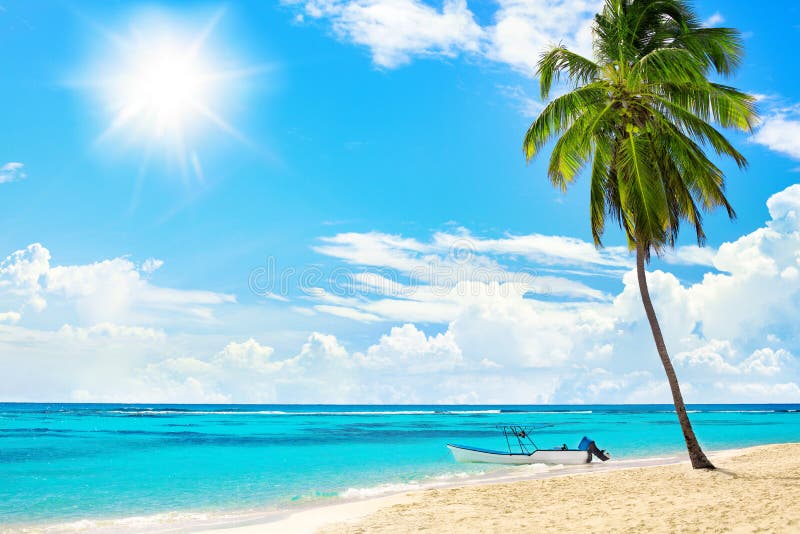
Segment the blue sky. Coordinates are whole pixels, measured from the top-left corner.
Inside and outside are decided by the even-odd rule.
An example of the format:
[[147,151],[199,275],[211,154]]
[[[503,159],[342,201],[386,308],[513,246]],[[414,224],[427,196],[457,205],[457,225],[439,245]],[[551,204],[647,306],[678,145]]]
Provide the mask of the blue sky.
[[[585,51],[594,0],[514,0],[430,3],[413,0],[291,1],[280,3],[3,3],[0,12],[3,125],[0,135],[0,259],[0,362],[14,377],[0,386],[1,400],[219,401],[266,402],[652,402],[669,400],[629,274],[631,264],[619,231],[609,231],[606,251],[596,252],[589,243],[586,182],[582,180],[565,196],[550,187],[543,159],[526,166],[520,148],[522,134],[541,105],[532,66],[541,47],[556,41]],[[677,252],[653,263],[653,289],[689,401],[798,401],[797,272],[800,151],[800,102],[793,50],[784,44],[798,38],[798,5],[706,0],[697,3],[698,14],[710,24],[738,27],[745,36],[747,58],[732,84],[759,96],[763,121],[754,135],[730,134],[751,163],[746,173],[726,163],[729,196],[740,217],[732,223],[720,213],[707,216],[708,248],[699,252],[685,233]],[[205,112],[185,108],[174,121],[184,137],[181,147],[149,117],[137,116],[108,132],[145,68],[195,43],[206,90],[199,98]],[[285,288],[266,286],[272,272],[289,277]]]

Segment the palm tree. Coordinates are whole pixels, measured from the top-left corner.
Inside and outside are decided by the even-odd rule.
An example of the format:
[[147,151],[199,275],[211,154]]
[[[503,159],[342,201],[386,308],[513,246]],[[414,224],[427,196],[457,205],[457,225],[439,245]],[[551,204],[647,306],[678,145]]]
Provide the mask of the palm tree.
[[542,98],[547,100],[554,82],[564,75],[570,91],[550,101],[528,129],[522,146],[528,162],[552,139],[556,139],[550,156],[548,174],[553,185],[565,191],[585,167],[590,167],[590,223],[595,245],[601,247],[607,216],[625,232],[630,249],[635,250],[639,289],[660,359],[666,373],[677,414],[693,468],[714,468],[697,441],[688,417],[675,371],[671,362],[647,286],[645,266],[653,252],[657,254],[674,245],[682,221],[693,226],[699,245],[705,244],[702,214],[722,206],[731,219],[736,216],[724,193],[724,174],[704,153],[708,147],[719,156],[732,158],[741,169],[748,162],[712,124],[750,132],[757,119],[753,97],[708,78],[713,73],[726,77],[740,65],[743,52],[740,34],[734,29],[704,27],[688,2],[680,0],[607,0],[593,23],[593,60],[556,45],[543,54],[537,66]]

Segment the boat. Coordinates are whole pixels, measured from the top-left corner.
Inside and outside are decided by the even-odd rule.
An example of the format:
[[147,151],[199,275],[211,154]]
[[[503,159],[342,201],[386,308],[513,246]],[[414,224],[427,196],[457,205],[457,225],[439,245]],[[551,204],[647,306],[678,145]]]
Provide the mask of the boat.
[[590,463],[594,456],[603,462],[611,458],[607,452],[598,448],[593,440],[585,436],[575,449],[568,448],[566,444],[552,449],[541,449],[536,445],[531,437],[534,427],[514,425],[502,425],[502,429],[507,443],[507,451],[501,451],[469,446],[453,444],[446,444],[456,461],[464,463],[488,463],[518,465],[539,463],[548,464],[574,465]]

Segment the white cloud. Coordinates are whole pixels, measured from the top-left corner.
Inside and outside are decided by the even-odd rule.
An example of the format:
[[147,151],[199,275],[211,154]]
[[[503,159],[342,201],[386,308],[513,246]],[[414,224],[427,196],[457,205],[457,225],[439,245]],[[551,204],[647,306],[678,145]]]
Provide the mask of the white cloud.
[[284,0],[285,4],[301,10],[303,17],[293,19],[300,24],[308,18],[328,21],[336,35],[340,38],[369,48],[377,65],[392,68],[407,63],[415,56],[438,56],[451,57],[463,52],[507,64],[528,76],[533,73],[540,54],[546,46],[561,42],[582,53],[589,53],[591,49],[590,25],[594,15],[603,4],[598,0],[500,0],[492,24],[480,26],[464,0],[445,0],[440,10],[418,0]]
[[[520,235],[509,234],[501,238],[478,237],[463,228],[455,232],[437,232],[427,241],[380,233],[345,233],[321,239],[324,244],[314,248],[319,253],[342,260],[353,266],[346,278],[349,282],[327,290],[320,287],[305,288],[311,299],[320,302],[314,307],[318,311],[365,322],[388,321],[445,323],[454,320],[469,307],[503,299],[522,300],[529,298],[564,298],[582,300],[609,301],[612,297],[574,277],[604,275],[616,278],[632,268],[632,257],[626,247],[610,247],[598,250],[593,244],[576,238],[538,234]],[[712,266],[715,250],[688,246],[679,248],[665,258],[669,263]],[[575,266],[585,270],[576,272]]]
[[75,303],[81,317],[90,322],[105,320],[116,321],[130,321],[132,316],[136,322],[159,313],[178,313],[193,316],[199,319],[211,319],[211,306],[235,301],[234,296],[207,291],[174,289],[155,286],[144,278],[133,262],[122,257],[90,264],[52,267],[45,277],[47,293],[59,295]]
[[412,56],[453,56],[462,51],[477,52],[482,34],[482,30],[475,21],[472,13],[467,7],[466,0],[445,0],[440,11],[418,0],[356,0],[350,1],[310,0],[305,2],[288,1],[287,4],[301,5],[308,16],[317,19],[324,18],[330,20],[334,32],[341,38],[369,48],[376,65],[391,68],[409,62]]
[[46,307],[46,302],[42,295],[42,288],[39,280],[50,270],[50,252],[39,243],[34,243],[21,250],[15,251],[0,263],[0,289],[15,295],[24,297],[25,304],[39,312]]
[[25,165],[19,162],[8,162],[0,166],[0,184],[25,179],[27,176],[23,169]]
[[[193,315],[172,310],[227,301],[216,293],[188,292],[154,286],[131,261],[121,258],[79,266],[52,266],[48,249],[33,245],[3,261],[2,310],[13,298],[26,307],[32,292],[46,296],[54,308],[96,299],[94,313],[83,314],[85,321],[47,329],[31,324],[28,312],[0,320],[0,364],[7,374],[0,385],[0,398],[11,400],[54,400],[67,399],[158,402],[332,402],[354,403],[519,402],[670,402],[670,396],[643,311],[635,275],[623,250],[591,251],[580,241],[565,237],[508,235],[490,239],[460,231],[435,234],[429,241],[382,234],[343,234],[324,240],[320,249],[356,270],[376,265],[383,270],[355,273],[342,295],[319,287],[306,298],[316,315],[298,317],[304,325],[333,313],[370,322],[318,322],[340,330],[334,335],[316,328],[291,333],[291,343],[275,340],[272,334],[181,332]],[[707,252],[689,248],[675,256],[695,265],[714,265],[700,280],[689,284],[658,268],[648,273],[648,283],[688,402],[800,402],[800,325],[800,184],[773,195],[767,203],[771,219],[762,227]],[[625,271],[619,290],[598,292],[592,285],[560,287],[548,298],[530,298],[529,286],[498,282],[499,277],[523,272],[520,264],[537,262],[555,268],[578,265],[588,270]],[[446,278],[456,284],[437,286],[429,275],[409,293],[410,273],[432,261],[440,267],[463,267],[463,272]],[[126,319],[178,314],[183,322],[154,325]],[[94,315],[125,317],[126,321],[87,319]],[[577,283],[566,276],[553,276],[552,284]],[[481,268],[489,268],[493,278],[481,278]],[[258,312],[258,308],[247,308],[236,318]],[[227,332],[239,324],[234,321],[222,325]],[[118,293],[110,285],[126,288]]]
[[152,258],[147,258],[142,264],[140,268],[141,271],[146,274],[151,274],[163,266],[164,263],[163,260]]
[[[435,292],[423,287],[400,298],[352,299],[341,298],[336,302],[392,320],[447,323],[449,333],[461,351],[464,369],[481,365],[510,374],[512,369],[559,370],[561,385],[552,392],[555,400],[600,401],[603,392],[607,401],[669,400],[648,327],[643,315],[636,279],[624,249],[598,252],[579,240],[550,236],[508,236],[497,239],[479,238],[464,232],[436,234],[431,243],[380,234],[351,234],[335,238],[337,246],[323,250],[352,264],[374,262],[382,266],[410,270],[420,261],[446,262],[442,251],[457,250],[452,256],[484,264],[510,256],[551,265],[585,264],[596,270],[626,268],[622,291],[611,301],[591,298],[584,290],[578,302],[547,302],[526,298],[524,291],[490,292],[491,284],[471,279],[455,291]],[[800,313],[800,184],[773,195],[768,202],[771,218],[767,225],[717,248],[682,247],[665,258],[667,262],[713,267],[698,284],[684,285],[674,275],[657,270],[647,276],[668,342],[681,376],[686,378],[686,389],[709,401],[731,401],[718,378],[722,377],[734,383],[772,383],[780,376],[788,385],[799,381],[796,351],[800,346],[780,340],[794,340],[799,332],[795,319]],[[578,370],[572,379],[570,367],[590,361],[597,367]],[[792,386],[783,386],[781,390],[792,393]],[[465,269],[472,276],[476,270]]]
[[166,336],[163,330],[150,328],[131,326],[117,325],[113,323],[105,322],[86,327],[75,327],[71,325],[64,325],[58,330],[59,335],[69,338],[78,340],[99,339],[119,339],[164,341]]
[[609,247],[599,250],[591,243],[572,237],[539,234],[517,235],[510,234],[498,239],[478,237],[463,228],[456,232],[436,232],[431,241],[426,243],[410,238],[376,232],[362,233],[343,233],[330,237],[320,238],[323,244],[313,248],[316,252],[346,261],[351,264],[386,268],[408,274],[413,274],[416,278],[428,280],[439,270],[477,269],[488,270],[496,269],[498,265],[493,256],[519,256],[533,263],[548,266],[589,266],[616,270],[625,269],[632,267],[631,255],[626,247]]
[[800,106],[793,106],[775,110],[763,119],[755,134],[750,138],[752,142],[765,146],[772,150],[786,155],[794,159],[800,159]]
[[632,265],[631,255],[626,247],[607,247],[599,250],[591,243],[573,237],[539,234],[517,235],[510,234],[503,238],[497,239],[479,238],[462,229],[459,233],[436,233],[433,240],[439,249],[470,254],[474,252],[495,254],[518,255],[535,262],[543,264],[574,265],[590,265],[604,267],[620,267],[627,268]]
[[779,228],[785,231],[800,230],[800,184],[794,184],[782,191],[771,196],[767,201],[767,205],[771,218],[770,227]]
[[329,402],[332,394],[339,398],[346,398],[348,388],[352,387],[353,379],[350,370],[353,364],[351,358],[335,337],[314,332],[309,336],[298,354],[290,358],[276,358],[274,349],[251,338],[242,342],[230,342],[219,352],[210,358],[184,356],[165,360],[151,364],[137,374],[141,382],[156,385],[159,390],[180,391],[191,394],[194,401],[207,402],[214,400],[225,402],[241,401],[266,403],[283,402]]
[[383,266],[405,272],[409,272],[425,264],[425,257],[421,254],[433,252],[432,247],[423,244],[413,239],[409,239],[398,236],[375,232],[365,233],[351,233],[338,234],[332,237],[321,238],[323,245],[313,247],[316,252],[341,259],[351,263]]
[[731,384],[721,383],[717,383],[716,386],[719,390],[725,391],[729,398],[735,398],[738,402],[769,403],[797,402],[800,397],[800,386],[795,382],[772,383],[754,382],[748,383],[735,383]]
[[495,24],[487,29],[489,35],[485,53],[488,58],[504,63],[525,74],[530,75],[534,73],[540,56],[547,47],[561,43],[580,54],[591,55],[591,25],[594,15],[602,8],[602,2],[598,0],[499,0],[499,8],[495,14]]
[[388,335],[382,336],[378,344],[372,346],[364,353],[359,353],[354,356],[359,364],[371,369],[390,369],[412,374],[452,370],[461,365],[463,359],[460,347],[456,344],[453,333],[449,330],[445,333],[429,337],[412,324],[406,324],[400,327],[394,327]]
[[360,311],[356,309],[344,306],[317,305],[313,307],[318,311],[345,318],[363,322],[371,322],[380,321],[382,318],[374,314]]
[[713,247],[702,247],[695,245],[679,246],[673,250],[667,251],[663,258],[667,263],[674,264],[690,265],[709,266],[713,266],[713,260],[717,252]]
[[721,13],[717,11],[705,20],[702,22],[703,26],[708,27],[713,27],[723,23],[725,19]]
[[0,322],[15,323],[19,321],[21,317],[20,313],[12,311],[5,312],[0,312]]
[[155,285],[142,275],[151,275],[164,262],[152,259],[146,260],[140,269],[128,258],[118,258],[80,265],[51,265],[50,251],[37,242],[23,249],[13,252],[0,263],[0,297],[22,298],[21,307],[28,306],[35,311],[44,311],[50,298],[74,306],[79,318],[87,324],[106,322],[125,323],[145,323],[189,317],[206,321],[212,318],[212,307],[220,304],[236,302],[232,295],[206,291],[175,289]]

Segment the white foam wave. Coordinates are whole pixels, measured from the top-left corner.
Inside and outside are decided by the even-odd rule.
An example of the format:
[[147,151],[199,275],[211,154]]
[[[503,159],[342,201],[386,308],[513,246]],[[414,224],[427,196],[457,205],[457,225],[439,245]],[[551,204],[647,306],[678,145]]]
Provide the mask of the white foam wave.
[[357,499],[368,498],[423,489],[427,489],[448,486],[457,481],[462,481],[468,479],[477,479],[487,473],[484,471],[466,472],[460,471],[428,476],[419,480],[399,483],[387,483],[361,488],[353,487],[339,493],[339,497],[346,499]]
[[489,409],[487,410],[450,410],[441,413],[450,414],[499,414],[503,411],[499,409]]
[[705,413],[775,413],[777,410],[709,410]]
[[[702,413],[769,413],[777,413],[779,410],[708,410],[696,409],[694,410],[689,410],[685,411],[689,414]],[[675,413],[675,410],[661,410],[654,413]],[[794,410],[792,410],[785,410],[790,412]]]
[[178,416],[189,415],[284,415],[291,412],[277,411],[189,411],[162,410],[112,410],[107,413],[140,416],[174,415]]
[[550,465],[542,463],[532,463],[534,464],[529,464],[518,466],[514,468],[515,474],[522,473],[539,473],[554,470],[560,469],[564,467],[563,465],[559,464]]
[[187,529],[196,526],[204,526],[223,525],[255,518],[265,517],[265,513],[244,510],[228,512],[191,512],[173,511],[147,515],[108,519],[82,519],[70,522],[36,525],[33,531],[51,533],[70,533],[93,532],[107,533],[128,532],[163,532]]
[[141,410],[112,410],[107,413],[130,415],[144,416],[151,415],[175,415],[179,416],[200,415],[290,415],[313,416],[319,415],[340,416],[385,415],[423,415],[441,413],[500,413],[500,410],[468,411],[437,412],[433,410],[407,410],[385,411],[306,411],[300,412],[272,410],[250,411],[232,411],[228,410],[208,411],[194,410],[190,411],[170,410],[156,410],[145,409]]
[[416,482],[411,482],[407,483],[390,483],[377,485],[377,486],[361,488],[349,488],[338,495],[346,499],[358,499],[375,497],[394,493],[398,493],[420,489],[421,485]]
[[576,414],[591,414],[594,412],[591,410],[575,410],[573,411],[569,410],[565,411],[528,411],[510,412],[508,413],[531,414],[548,414],[553,415]]

